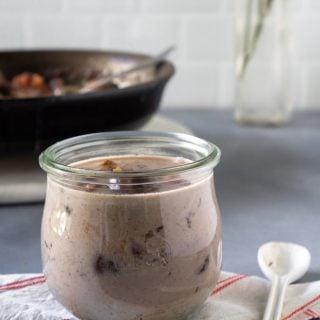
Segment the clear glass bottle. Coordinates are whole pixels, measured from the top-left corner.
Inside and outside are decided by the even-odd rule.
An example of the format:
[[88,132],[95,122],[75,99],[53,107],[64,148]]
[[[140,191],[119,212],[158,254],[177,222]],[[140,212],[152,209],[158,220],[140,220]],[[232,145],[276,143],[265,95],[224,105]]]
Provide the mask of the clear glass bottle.
[[[221,230],[220,215],[213,182],[213,169],[219,161],[220,151],[216,146],[201,139],[183,134],[139,132],[116,132],[87,135],[65,140],[50,147],[40,155],[40,165],[47,173],[47,191],[42,223],[41,246],[44,272],[49,287],[57,299],[75,315],[82,319],[105,320],[107,315],[108,320],[179,320],[194,312],[208,297],[217,283],[221,266]],[[110,172],[92,164],[107,165],[118,163]],[[136,168],[132,171],[126,168],[121,161],[127,160]],[[158,160],[163,165],[155,166]]]
[[236,0],[236,83],[235,106],[235,120],[243,124],[266,125],[279,125],[288,121],[292,112],[293,100],[293,80],[294,76],[293,59],[293,45],[289,21],[289,11],[287,7],[288,0]]

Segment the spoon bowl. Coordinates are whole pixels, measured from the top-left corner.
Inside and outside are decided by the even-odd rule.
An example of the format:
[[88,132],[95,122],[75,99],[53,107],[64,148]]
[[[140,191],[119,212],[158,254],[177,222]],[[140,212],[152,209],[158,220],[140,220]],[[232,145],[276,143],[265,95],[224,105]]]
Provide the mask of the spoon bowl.
[[304,247],[300,245],[292,243],[280,242],[268,242],[260,247],[258,251],[258,262],[261,269],[267,278],[272,279],[275,275],[282,276],[286,276],[290,282],[290,283],[295,281],[302,277],[305,274],[309,267],[311,258],[308,250]]

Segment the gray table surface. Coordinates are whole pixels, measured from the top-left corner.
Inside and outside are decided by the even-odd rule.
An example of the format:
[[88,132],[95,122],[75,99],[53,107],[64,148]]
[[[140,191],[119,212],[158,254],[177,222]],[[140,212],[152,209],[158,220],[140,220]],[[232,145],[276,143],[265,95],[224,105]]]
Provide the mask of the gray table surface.
[[[216,143],[222,149],[222,159],[216,170],[216,187],[222,215],[224,248],[224,258],[223,269],[239,273],[262,275],[256,261],[256,253],[259,246],[268,241],[289,241],[303,244],[311,251],[312,261],[310,269],[302,281],[320,280],[320,124],[320,113],[312,112],[295,114],[290,123],[280,128],[259,128],[238,126],[233,121],[231,112],[199,110],[174,109],[160,112],[166,116],[179,121],[191,128],[196,135]],[[41,272],[40,243],[40,228],[43,203],[37,204],[0,206],[0,273],[14,273]]]

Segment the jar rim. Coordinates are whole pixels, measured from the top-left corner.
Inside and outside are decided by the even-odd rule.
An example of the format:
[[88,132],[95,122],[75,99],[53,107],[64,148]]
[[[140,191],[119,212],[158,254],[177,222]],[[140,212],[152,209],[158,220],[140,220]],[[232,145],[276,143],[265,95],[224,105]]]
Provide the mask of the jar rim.
[[[90,176],[96,178],[146,177],[155,176],[162,176],[176,173],[180,173],[206,167],[214,168],[219,163],[221,155],[221,151],[216,145],[201,138],[191,135],[182,133],[170,132],[142,131],[115,131],[111,132],[105,132],[82,135],[60,141],[50,146],[41,153],[39,157],[39,163],[41,168],[49,174],[58,175],[66,175],[71,174],[79,177],[83,176],[86,177]],[[57,159],[62,152],[68,148],[72,151],[76,152],[76,148],[81,146],[86,147],[97,142],[133,140],[134,141],[153,141],[153,139],[173,139],[178,142],[187,143],[195,147],[204,148],[208,153],[200,159],[186,163],[168,167],[134,172],[118,172],[79,168],[63,163]]]

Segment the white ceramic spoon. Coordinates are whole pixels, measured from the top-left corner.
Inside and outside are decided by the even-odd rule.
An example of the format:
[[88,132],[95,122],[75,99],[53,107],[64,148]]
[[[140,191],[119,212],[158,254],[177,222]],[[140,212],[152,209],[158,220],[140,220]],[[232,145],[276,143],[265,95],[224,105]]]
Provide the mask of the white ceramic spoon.
[[311,258],[308,250],[304,247],[298,244],[281,242],[268,242],[260,247],[258,251],[258,262],[261,269],[265,276],[270,279],[272,283],[264,315],[263,320],[276,320],[280,319],[283,304],[285,295],[285,291],[288,285],[302,277],[306,272],[309,267]]

